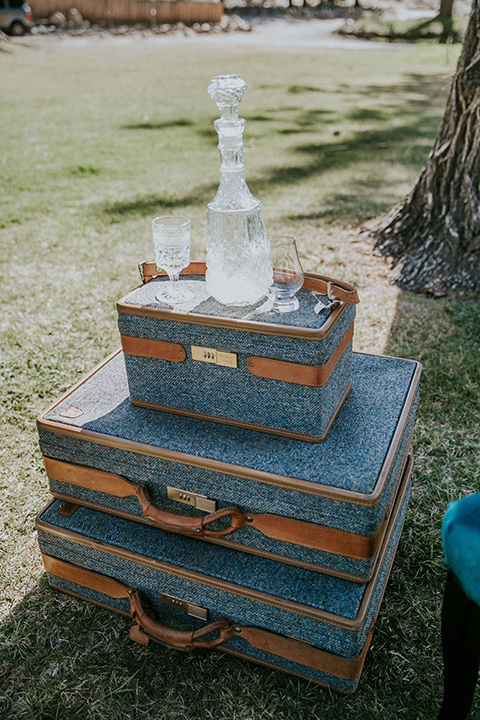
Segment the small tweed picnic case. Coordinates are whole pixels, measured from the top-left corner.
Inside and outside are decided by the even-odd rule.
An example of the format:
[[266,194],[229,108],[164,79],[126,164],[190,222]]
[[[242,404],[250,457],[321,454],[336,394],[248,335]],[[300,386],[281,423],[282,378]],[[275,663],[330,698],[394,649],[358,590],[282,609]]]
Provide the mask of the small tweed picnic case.
[[40,444],[52,493],[57,498],[195,537],[220,547],[229,548],[362,582],[370,579],[388,522],[410,447],[419,389],[420,366],[414,361],[353,353],[353,387],[328,437],[320,445],[136,407],[130,403],[123,354],[118,351],[38,417]]
[[352,692],[356,688],[402,530],[408,499],[411,462],[409,460],[387,531],[383,538],[372,578],[368,583],[360,584],[222,547],[217,547],[83,507],[77,507],[73,514],[65,513],[61,501],[52,501],[37,519],[38,538],[50,584],[59,590],[79,596],[134,619],[132,638],[144,642],[151,638],[179,649],[216,648],[345,692]]
[[154,262],[141,265],[145,283],[117,303],[119,328],[125,357],[131,402],[136,405],[255,430],[316,442],[324,439],[349,391],[352,379],[351,358],[357,292],[353,285],[307,273],[303,287],[299,292],[300,310],[286,314],[265,311],[270,301],[246,308],[222,306],[211,297],[205,297],[204,263],[192,263],[182,274],[182,282],[195,285],[196,305],[187,311],[170,309],[157,301],[155,297],[166,277],[157,275]]

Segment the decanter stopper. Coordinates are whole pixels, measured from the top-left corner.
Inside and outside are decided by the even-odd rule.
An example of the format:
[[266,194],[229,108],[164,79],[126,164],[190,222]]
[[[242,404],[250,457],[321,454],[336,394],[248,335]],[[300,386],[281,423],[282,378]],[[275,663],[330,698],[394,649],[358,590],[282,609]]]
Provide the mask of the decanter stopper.
[[212,78],[208,88],[208,92],[217,105],[221,113],[222,119],[227,120],[231,118],[238,119],[238,108],[247,87],[243,79],[238,75],[220,75]]
[[264,297],[272,283],[272,272],[269,243],[266,233],[261,205],[249,190],[244,177],[243,150],[243,132],[246,121],[238,117],[238,108],[247,86],[239,75],[221,75],[213,78],[207,90],[220,110],[221,116],[214,124],[219,140],[221,180],[216,196],[207,207],[207,266],[206,279],[211,295],[221,303],[227,305],[253,305]]

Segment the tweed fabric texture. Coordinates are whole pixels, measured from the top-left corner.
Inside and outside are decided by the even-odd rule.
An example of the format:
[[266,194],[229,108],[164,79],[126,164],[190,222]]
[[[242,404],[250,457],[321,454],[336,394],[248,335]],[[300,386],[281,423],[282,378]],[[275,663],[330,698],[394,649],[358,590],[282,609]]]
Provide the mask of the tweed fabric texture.
[[351,342],[335,367],[327,383],[322,387],[311,387],[253,376],[247,369],[247,356],[238,355],[239,368],[235,369],[191,361],[189,348],[186,350],[188,358],[185,363],[177,363],[125,354],[131,402],[142,402],[184,411],[188,413],[200,413],[237,422],[256,424],[272,428],[319,437],[325,433],[347,390],[352,376],[351,362],[352,346]]
[[[187,359],[180,363],[126,354],[126,366],[131,399],[191,412],[202,413],[239,422],[246,422],[319,437],[325,432],[347,389],[352,377],[351,359],[352,347],[351,342],[326,384],[318,389],[254,376],[246,369],[249,356],[257,356],[316,366],[322,365],[329,359],[355,318],[355,307],[348,306],[327,336],[321,341],[272,335],[229,328],[222,328],[134,315],[119,312],[118,323],[121,335],[178,343],[185,347]],[[316,315],[313,310],[316,300],[309,291],[302,291],[300,311],[288,314],[289,318],[273,312],[253,317],[256,322],[268,324],[285,324],[314,329],[322,327],[330,311]],[[233,368],[193,361],[190,349],[192,345],[216,349],[237,354],[238,368]],[[159,306],[155,299],[158,283],[151,281],[128,296],[125,302],[150,307]],[[229,308],[221,309],[223,317]],[[204,303],[198,310],[206,309]]]
[[[121,475],[133,482],[147,485],[154,505],[170,512],[185,515],[203,515],[192,507],[168,499],[166,487],[173,486],[217,500],[219,508],[234,506],[251,513],[273,513],[364,535],[373,535],[380,527],[390,499],[394,494],[410,442],[418,396],[417,392],[402,433],[395,441],[393,460],[382,492],[376,504],[367,507],[359,500],[349,502],[324,496],[323,486],[356,491],[367,498],[377,485],[410,389],[415,364],[408,361],[354,354],[355,372],[354,385],[335,426],[323,444],[317,445],[227,427],[133,407],[127,400],[126,380],[121,356],[117,356],[44,417],[67,426],[80,427],[103,434],[101,444],[93,438],[71,437],[52,430],[39,429],[42,453],[48,457]],[[250,527],[235,533],[228,540],[233,546],[240,544],[367,578],[372,564],[304,548],[294,544],[270,539]],[[141,509],[136,498],[119,498],[59,482],[52,476],[50,483],[52,492],[140,516]],[[199,466],[195,456],[233,463],[228,473]],[[149,454],[148,449],[164,448],[193,454],[177,461]],[[287,485],[249,479],[249,473],[259,471],[283,475]],[[318,492],[303,492],[288,486],[288,478],[298,478],[318,485]],[[147,447],[129,449],[115,446],[117,438],[143,442]],[[77,419],[66,419],[60,414],[72,404],[86,413]]]
[[[317,315],[313,310],[318,303],[319,298],[310,291],[303,288],[298,291],[297,296],[300,305],[298,310],[293,313],[282,314],[270,312],[262,312],[264,303],[263,299],[253,306],[224,306],[211,297],[196,306],[191,313],[217,317],[241,320],[247,315],[256,322],[281,326],[293,326],[315,330],[321,328],[331,314],[331,309],[326,309]],[[167,277],[158,277],[138,287],[121,300],[123,304],[165,309],[169,307],[155,299],[162,283],[169,281]],[[187,280],[205,283],[204,276],[198,275],[189,275]]]
[[[408,500],[408,492],[398,516],[392,536],[381,565],[363,622],[356,628],[339,627],[336,622],[357,616],[367,586],[269,561],[220,548],[215,549],[212,558],[207,557],[195,541],[83,508],[68,519],[57,514],[58,501],[42,514],[42,519],[58,526],[96,538],[111,545],[172,563],[171,571],[149,567],[134,560],[40,530],[39,541],[42,552],[96,571],[142,591],[162,622],[183,629],[201,627],[201,622],[160,603],[160,593],[164,592],[209,609],[209,621],[224,619],[247,626],[254,626],[307,641],[324,650],[345,657],[357,657],[361,652],[378,612],[403,526]],[[237,636],[226,645],[255,658],[272,662],[278,667],[326,682],[348,691],[354,689],[355,683],[344,681],[255,649]],[[128,605],[54,577],[50,577],[51,583],[128,612]],[[230,589],[221,589],[202,582],[174,574],[177,565],[236,584]],[[243,583],[274,598],[288,598],[301,604],[296,610],[281,609],[270,603],[268,596],[259,600],[246,597],[242,594]],[[329,620],[309,617],[309,608],[322,608],[335,615]]]
[[[359,676],[353,680],[344,679],[325,672],[320,672],[307,666],[292,662],[287,659],[255,648],[239,637],[233,637],[224,647],[241,652],[253,661],[257,660],[271,663],[279,669],[287,672],[298,673],[306,679],[311,679],[322,684],[331,686],[343,692],[350,693],[354,691],[358,684]],[[124,599],[116,599],[49,574],[49,581],[54,588],[78,595],[87,600],[108,606],[113,610],[129,614],[129,601]],[[184,630],[195,630],[201,627],[200,621],[162,604],[156,615],[164,624]],[[208,617],[210,622],[225,619],[225,616],[210,610]],[[151,600],[149,605],[153,607]]]

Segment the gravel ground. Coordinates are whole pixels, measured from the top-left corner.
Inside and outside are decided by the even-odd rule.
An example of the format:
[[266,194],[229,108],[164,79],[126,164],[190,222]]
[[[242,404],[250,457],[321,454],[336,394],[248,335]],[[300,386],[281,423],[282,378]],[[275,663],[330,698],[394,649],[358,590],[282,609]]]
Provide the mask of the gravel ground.
[[[97,39],[127,42],[141,39],[152,42],[174,43],[203,43],[241,47],[261,46],[266,47],[294,47],[359,49],[400,48],[402,44],[393,44],[339,36],[334,33],[349,19],[359,12],[353,5],[321,6],[314,8],[294,8],[288,11],[280,5],[288,0],[275,0],[277,7],[256,8],[239,7],[238,0],[225,0],[226,14],[219,25],[206,24],[187,27],[182,23],[149,29],[124,26],[112,28],[90,27],[87,22],[83,27],[59,29],[47,24],[35,28],[29,39],[38,42],[49,39],[73,39],[80,43]],[[384,17],[403,19],[411,17],[430,17],[436,14],[439,0],[376,0],[370,4],[362,1],[362,10],[379,13]],[[455,13],[468,14],[470,6],[468,0],[455,0]],[[7,38],[3,36],[4,41],[22,42],[22,38]]]

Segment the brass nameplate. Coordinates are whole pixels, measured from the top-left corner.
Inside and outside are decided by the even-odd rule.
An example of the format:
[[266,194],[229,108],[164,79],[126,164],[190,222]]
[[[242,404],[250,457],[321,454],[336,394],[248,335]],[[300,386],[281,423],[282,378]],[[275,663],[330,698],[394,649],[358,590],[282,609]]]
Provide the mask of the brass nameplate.
[[189,602],[173,596],[161,593],[160,599],[162,604],[179,609],[191,616],[204,620],[208,620],[208,609],[197,606]]
[[215,349],[197,346],[191,346],[192,358],[194,360],[228,367],[237,368],[237,354],[233,353],[220,351]]
[[189,492],[184,490],[167,486],[167,495],[169,499],[188,504],[202,511],[210,513],[215,512],[217,508],[217,504],[215,500],[208,499],[206,496]]

